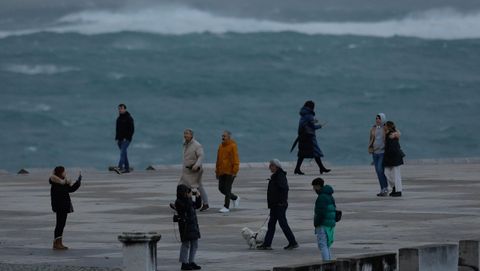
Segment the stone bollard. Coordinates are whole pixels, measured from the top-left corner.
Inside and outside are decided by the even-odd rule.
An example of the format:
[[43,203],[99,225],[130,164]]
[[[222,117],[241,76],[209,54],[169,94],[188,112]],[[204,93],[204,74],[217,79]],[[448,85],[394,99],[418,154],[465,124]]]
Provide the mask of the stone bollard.
[[480,248],[479,250],[480,244],[479,246],[480,241],[478,240],[460,240],[459,245],[459,266],[466,267],[470,268],[472,270],[476,270],[478,271],[480,267]]
[[156,271],[157,263],[157,242],[161,239],[161,235],[155,232],[144,233],[142,232],[125,232],[118,236],[118,240],[123,243],[123,259],[124,271]]
[[436,245],[430,245],[408,248],[403,248],[399,250],[399,270],[402,271],[458,271],[458,245],[454,244],[438,244]]
[[341,258],[337,259],[336,271],[393,271],[397,270],[397,253],[389,252],[384,253],[379,253],[365,254],[351,257],[347,258]]

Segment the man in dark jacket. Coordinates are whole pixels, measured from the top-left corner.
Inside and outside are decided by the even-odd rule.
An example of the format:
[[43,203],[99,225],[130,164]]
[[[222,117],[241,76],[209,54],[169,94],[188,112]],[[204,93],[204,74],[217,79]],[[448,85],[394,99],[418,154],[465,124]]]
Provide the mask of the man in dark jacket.
[[267,195],[268,208],[270,209],[270,216],[268,226],[268,230],[265,237],[264,243],[256,249],[267,250],[271,250],[271,244],[275,233],[276,223],[278,222],[289,243],[283,248],[289,250],[298,248],[298,244],[288,224],[286,217],[286,212],[288,205],[288,182],[286,177],[286,173],[282,168],[280,161],[277,158],[270,161],[269,168],[272,173],[271,178],[269,179]]
[[134,132],[134,121],[130,114],[126,109],[127,108],[125,104],[118,105],[119,115],[116,121],[116,134],[115,139],[120,150],[121,151],[118,166],[119,167],[114,170],[118,173],[128,173],[130,169],[127,154],[127,149],[132,139]]

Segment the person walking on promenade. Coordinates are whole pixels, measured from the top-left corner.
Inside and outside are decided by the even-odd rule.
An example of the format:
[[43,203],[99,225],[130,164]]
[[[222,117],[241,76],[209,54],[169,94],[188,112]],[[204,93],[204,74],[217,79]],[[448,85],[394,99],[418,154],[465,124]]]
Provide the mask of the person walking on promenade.
[[277,221],[288,241],[288,245],[283,248],[287,250],[298,248],[298,244],[293,233],[288,224],[286,216],[286,211],[288,207],[288,194],[289,188],[286,176],[286,172],[282,169],[282,165],[278,159],[274,159],[270,161],[269,168],[272,174],[269,180],[267,194],[268,207],[270,210],[268,229],[263,244],[256,249],[263,250],[272,250],[271,246],[275,232]]
[[300,168],[301,168],[302,163],[305,158],[314,158],[320,170],[320,174],[327,173],[331,171],[324,166],[320,158],[324,156],[317,142],[315,130],[322,128],[322,124],[317,124],[318,121],[315,118],[315,114],[314,109],[315,105],[313,101],[310,100],[305,102],[304,106],[300,109],[300,118],[298,130],[298,136],[291,150],[292,152],[295,147],[298,141],[298,158],[296,166],[294,172],[294,174],[304,175]]
[[182,244],[181,244],[179,261],[181,262],[181,270],[198,270],[202,268],[195,263],[195,257],[198,246],[198,239],[200,239],[200,232],[197,218],[195,210],[201,208],[201,194],[192,195],[192,190],[187,186],[183,184],[177,185],[177,198],[175,202],[175,209],[178,215],[177,220]]
[[385,125],[385,149],[384,160],[385,174],[388,181],[392,187],[392,191],[389,195],[393,197],[401,197],[403,188],[402,185],[400,166],[403,165],[403,151],[402,151],[399,143],[400,133],[396,128],[394,122],[388,120]]
[[379,113],[376,115],[375,124],[370,130],[370,137],[369,142],[368,151],[372,156],[375,169],[380,186],[380,193],[377,194],[377,196],[388,196],[388,184],[387,179],[384,172],[384,165],[383,165],[385,145],[385,131],[384,127],[386,119],[385,113]]
[[321,178],[317,178],[312,181],[313,190],[318,194],[315,204],[314,213],[314,222],[315,232],[317,239],[317,244],[322,256],[323,261],[331,260],[332,257],[329,249],[334,241],[335,227],[336,223],[335,219],[336,209],[335,201],[332,195],[333,195],[334,191],[332,187],[328,185],[324,185],[324,180]]
[[203,171],[202,164],[204,157],[204,151],[202,145],[194,138],[194,134],[193,130],[189,129],[185,129],[183,135],[184,135],[183,154],[183,164],[182,175],[180,179],[179,184],[184,184],[191,188],[197,188],[202,196],[203,202],[202,209],[201,207],[200,211],[206,211],[209,207],[207,194],[204,188],[202,183],[202,179]]
[[75,182],[73,182],[69,179],[67,179],[66,174],[65,168],[62,166],[56,166],[49,180],[51,187],[50,193],[51,197],[51,203],[52,211],[56,213],[56,224],[54,232],[54,236],[53,247],[54,250],[65,250],[69,247],[64,246],[62,241],[64,228],[65,227],[68,213],[74,212],[73,207],[69,193],[73,193],[80,187],[81,183],[82,175],[80,174]]
[[118,107],[119,115],[116,121],[116,134],[115,139],[120,150],[120,157],[117,168],[115,168],[115,171],[120,174],[123,173],[130,173],[130,168],[129,163],[127,155],[127,149],[131,142],[134,132],[134,121],[130,113],[126,110],[127,108],[125,104],[119,104]]
[[224,213],[228,213],[230,210],[230,200],[232,200],[235,208],[239,207],[240,197],[239,197],[231,192],[233,182],[239,170],[239,166],[240,162],[236,143],[231,137],[231,132],[226,130],[222,133],[222,142],[219,146],[217,154],[216,167],[216,177],[219,182],[219,191],[225,196],[224,203],[224,207],[219,210],[219,212]]

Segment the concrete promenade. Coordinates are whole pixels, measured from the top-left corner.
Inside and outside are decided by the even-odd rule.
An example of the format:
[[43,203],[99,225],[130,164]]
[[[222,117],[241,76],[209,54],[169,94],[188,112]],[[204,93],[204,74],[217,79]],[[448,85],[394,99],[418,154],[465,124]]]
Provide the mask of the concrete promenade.
[[[75,270],[82,266],[101,267],[105,270],[114,270],[122,265],[122,248],[116,237],[123,231],[157,231],[163,235],[158,245],[158,270],[179,270],[178,256],[179,252],[178,229],[172,222],[172,212],[167,204],[175,199],[175,188],[180,175],[180,167],[171,166],[152,171],[137,170],[129,174],[119,175],[115,173],[84,169],[82,187],[75,193],[71,195],[75,211],[68,218],[64,234],[64,243],[72,249],[65,251],[55,251],[51,250],[55,217],[51,211],[48,179],[51,169],[33,170],[27,175],[18,175],[0,171],[0,270],[21,270],[19,265],[35,264],[43,267],[37,270],[50,270],[53,265],[71,266],[62,270]],[[403,247],[437,243],[456,243],[462,239],[480,239],[480,164],[478,160],[462,161],[455,163],[428,163],[412,162],[402,167],[404,194],[401,198],[377,197],[378,183],[372,166],[332,166],[332,172],[323,176],[327,183],[333,186],[338,209],[343,210],[343,220],[336,226],[336,240],[332,247],[335,258],[374,252],[394,252]],[[202,234],[196,261],[205,270],[271,270],[275,266],[306,263],[321,260],[313,231],[313,206],[316,196],[310,186],[311,180],[319,174],[315,166],[305,163],[306,176],[294,176],[291,163],[286,167],[290,186],[288,220],[300,245],[297,250],[287,251],[281,249],[287,242],[279,227],[274,238],[273,251],[250,251],[240,234],[242,227],[259,228],[267,218],[266,194],[267,180],[270,174],[266,165],[258,164],[243,164],[232,190],[241,197],[240,207],[225,215],[217,212],[223,203],[211,166],[205,169],[204,181],[209,197],[211,210],[197,213]],[[76,177],[78,170],[68,168],[69,177]]]

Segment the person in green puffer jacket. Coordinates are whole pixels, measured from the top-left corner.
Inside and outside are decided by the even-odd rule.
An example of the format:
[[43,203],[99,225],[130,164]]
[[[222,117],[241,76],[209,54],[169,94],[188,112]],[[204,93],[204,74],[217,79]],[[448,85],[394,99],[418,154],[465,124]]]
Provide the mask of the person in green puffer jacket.
[[313,190],[319,195],[315,203],[314,216],[315,233],[317,237],[317,241],[318,247],[321,252],[322,258],[324,260],[331,260],[331,254],[329,249],[334,241],[335,225],[336,225],[335,218],[336,208],[335,201],[332,195],[334,192],[332,187],[328,185],[324,185],[324,180],[321,178],[317,178],[312,181]]

